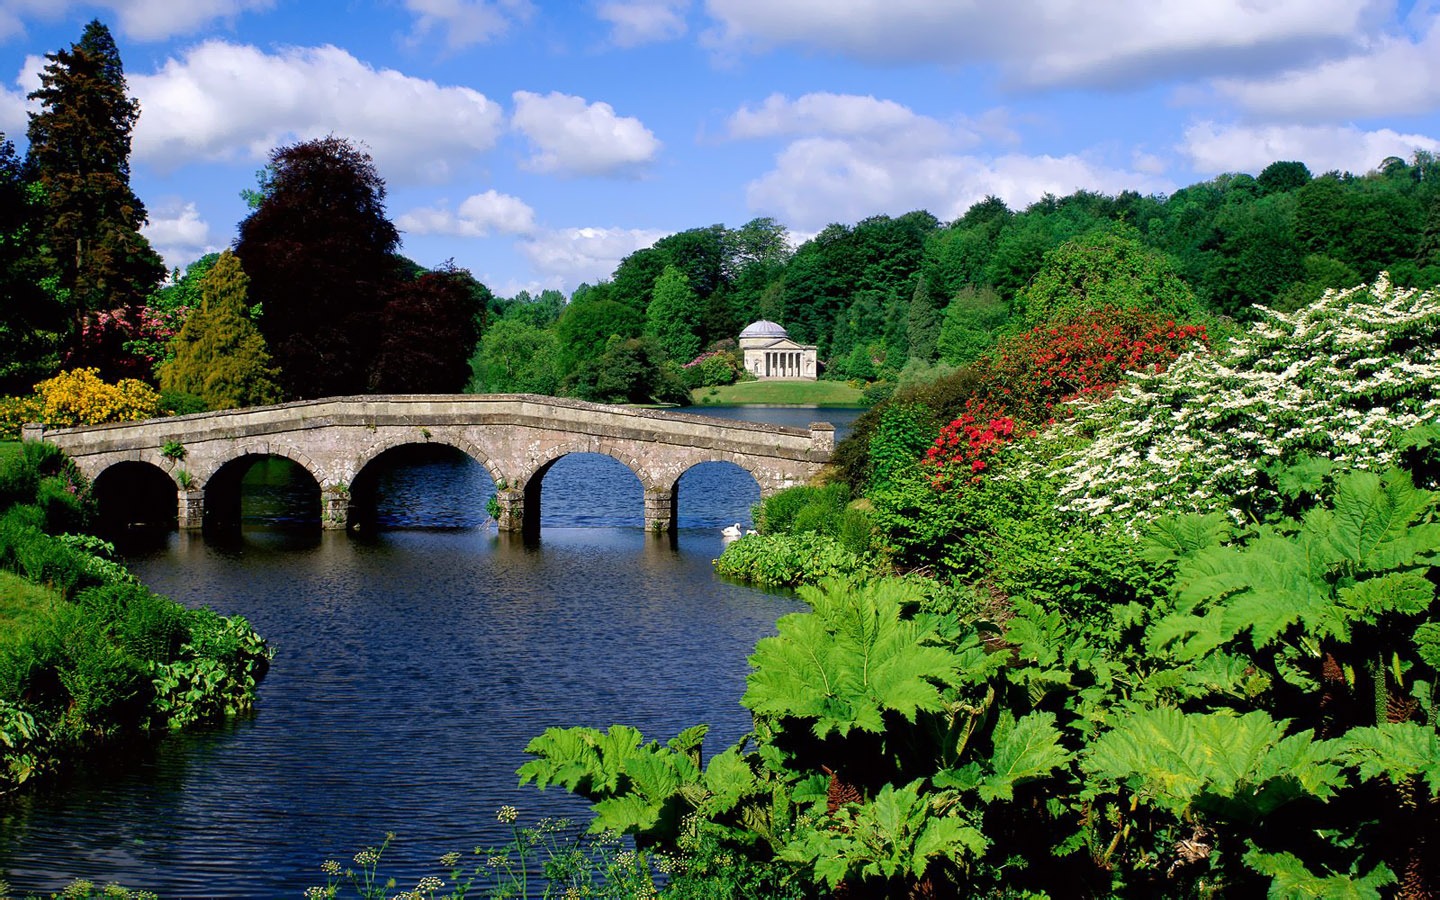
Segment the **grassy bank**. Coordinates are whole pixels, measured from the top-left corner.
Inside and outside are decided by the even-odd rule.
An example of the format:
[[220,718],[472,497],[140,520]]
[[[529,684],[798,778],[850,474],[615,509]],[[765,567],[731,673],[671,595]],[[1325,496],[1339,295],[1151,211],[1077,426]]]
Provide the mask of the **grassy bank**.
[[847,407],[862,406],[862,392],[848,383],[831,381],[751,381],[731,385],[700,388],[692,391],[692,402],[696,405],[741,405],[745,404]]
[[233,715],[249,709],[272,652],[241,616],[225,618],[205,608],[188,609],[147,589],[114,558],[111,546],[85,533],[94,511],[87,484],[64,455],[50,444],[0,445],[0,794],[116,739]]

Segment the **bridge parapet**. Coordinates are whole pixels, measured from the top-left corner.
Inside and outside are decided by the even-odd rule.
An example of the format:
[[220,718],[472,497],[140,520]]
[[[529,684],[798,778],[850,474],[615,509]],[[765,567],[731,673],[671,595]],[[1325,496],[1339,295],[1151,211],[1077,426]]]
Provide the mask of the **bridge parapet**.
[[[519,530],[538,521],[539,481],[552,462],[571,452],[604,452],[634,470],[646,493],[646,528],[673,529],[675,486],[683,472],[704,461],[735,462],[755,478],[764,496],[815,476],[834,450],[834,427],[825,422],[798,429],[683,413],[610,406],[536,395],[375,395],[301,401],[278,405],[77,428],[26,426],[25,437],[57,443],[92,480],[120,462],[150,463],[171,477],[177,489],[177,518],[183,527],[197,527],[210,481],[224,466],[245,456],[286,456],[306,468],[322,488],[325,525],[343,528],[348,512],[350,485],[367,464],[388,449],[407,444],[440,443],[458,448],[482,464],[496,483],[502,529]],[[176,445],[184,449],[183,459],[174,458]]]

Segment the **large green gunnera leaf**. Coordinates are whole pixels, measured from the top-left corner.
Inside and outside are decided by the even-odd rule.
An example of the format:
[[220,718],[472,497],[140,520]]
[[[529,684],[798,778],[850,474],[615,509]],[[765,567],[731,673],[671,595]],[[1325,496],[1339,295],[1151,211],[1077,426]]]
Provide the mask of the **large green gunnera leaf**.
[[880,734],[884,729],[883,712],[895,712],[913,722],[917,711],[936,711],[942,707],[941,687],[957,682],[957,657],[940,646],[932,623],[904,617],[902,604],[913,599],[907,589],[889,581],[856,585],[844,580],[828,580],[816,588],[801,588],[801,594],[814,611],[786,616],[777,622],[778,636],[761,639],[749,661],[752,667],[742,704],[759,715],[813,719],[813,733],[822,738],[834,732],[844,737],[853,729]]

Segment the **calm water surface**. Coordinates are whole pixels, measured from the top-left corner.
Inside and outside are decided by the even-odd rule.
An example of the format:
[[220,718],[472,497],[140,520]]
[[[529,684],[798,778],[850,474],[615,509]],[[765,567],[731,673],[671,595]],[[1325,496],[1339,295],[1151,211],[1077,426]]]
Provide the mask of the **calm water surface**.
[[[132,556],[132,566],[150,586],[184,603],[245,615],[278,651],[253,716],[202,732],[175,736],[120,754],[0,804],[0,873],[16,893],[57,891],[75,877],[155,891],[165,898],[299,896],[308,885],[324,883],[318,865],[328,857],[344,861],[391,830],[399,836],[384,865],[404,888],[437,869],[439,855],[507,840],[493,814],[500,805],[515,804],[528,822],[541,815],[584,817],[585,805],[564,792],[516,786],[527,740],[551,726],[629,724],[662,741],[698,721],[712,724],[707,753],[733,742],[750,727],[740,705],[750,649],[796,601],[715,579],[709,563],[722,550],[721,526],[748,521],[759,490],[737,467],[711,463],[689,471],[681,484],[680,530],[674,542],[643,533],[641,484],[610,458],[581,453],[561,460],[545,478],[539,543],[497,534],[483,510],[495,487],[481,468],[463,457],[395,455],[377,478],[376,527],[361,536],[319,532],[307,507],[315,489],[271,468],[252,473],[245,500],[246,529],[226,537],[175,534]],[[848,425],[854,410],[694,410],[803,427],[820,419]]]

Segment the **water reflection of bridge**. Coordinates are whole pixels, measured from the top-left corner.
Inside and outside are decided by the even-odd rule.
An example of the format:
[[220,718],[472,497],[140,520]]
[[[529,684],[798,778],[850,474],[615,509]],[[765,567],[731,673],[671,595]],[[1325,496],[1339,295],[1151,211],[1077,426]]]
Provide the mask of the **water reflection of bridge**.
[[[103,496],[130,497],[139,489],[175,492],[178,526],[191,529],[237,505],[241,479],[253,461],[267,457],[287,457],[307,471],[321,490],[321,519],[326,527],[343,528],[353,519],[351,487],[367,466],[392,449],[420,444],[451,446],[475,459],[495,481],[501,530],[538,530],[541,481],[558,459],[576,452],[600,453],[617,459],[635,473],[644,490],[644,527],[659,532],[675,528],[678,480],[690,467],[709,462],[730,462],[752,475],[764,496],[814,476],[829,458],[834,446],[834,428],[827,423],[812,424],[809,430],[531,395],[396,395],[335,398],[72,429],[26,426],[24,438],[48,440],[66,450]],[[111,483],[126,485],[127,491],[109,490]]]

